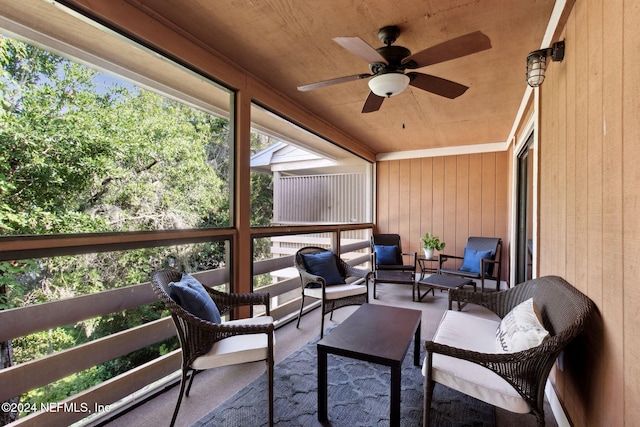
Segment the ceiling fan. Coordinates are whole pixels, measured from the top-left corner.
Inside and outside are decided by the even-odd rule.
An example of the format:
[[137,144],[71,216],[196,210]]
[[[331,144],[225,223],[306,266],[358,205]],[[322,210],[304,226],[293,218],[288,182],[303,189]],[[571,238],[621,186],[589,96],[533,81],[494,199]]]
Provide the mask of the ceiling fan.
[[469,87],[452,81],[435,76],[412,71],[405,74],[406,69],[416,69],[472,54],[491,48],[490,39],[480,31],[473,32],[444,42],[413,54],[407,48],[393,44],[401,32],[399,26],[385,26],[378,31],[378,38],[386,45],[376,49],[358,37],[337,37],[332,40],[369,63],[370,73],[352,75],[318,82],[297,87],[298,91],[307,91],[332,85],[362,79],[372,78],[369,82],[370,92],[363,106],[362,113],[373,112],[379,110],[385,97],[390,97],[400,93],[409,85],[445,97],[453,99],[463,94]]

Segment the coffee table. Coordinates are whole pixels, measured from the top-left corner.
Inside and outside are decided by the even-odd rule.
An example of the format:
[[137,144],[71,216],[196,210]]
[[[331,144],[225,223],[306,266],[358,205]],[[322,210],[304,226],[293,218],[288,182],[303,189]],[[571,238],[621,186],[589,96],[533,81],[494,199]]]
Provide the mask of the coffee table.
[[[476,282],[468,278],[438,274],[433,274],[416,282],[415,289],[417,289],[418,299],[420,301],[431,291],[435,297],[435,289],[446,290],[461,288],[466,285],[473,286],[475,292],[476,290]],[[424,294],[420,295],[420,285],[428,287]],[[460,301],[458,301],[458,312],[466,305],[466,303],[461,306]],[[449,310],[452,310],[452,301],[449,299]]]
[[[415,286],[415,274],[411,272],[406,271],[392,270],[376,270],[373,276],[373,295],[374,299],[377,299],[376,292],[376,286],[377,282],[381,282],[401,284],[405,284]],[[415,301],[415,296],[413,298]]]
[[401,375],[401,366],[412,340],[414,344],[414,365],[420,367],[420,349],[421,311],[373,304],[363,304],[355,312],[317,343],[318,359],[318,421],[323,422],[328,421],[327,400],[327,354],[334,354],[391,367],[390,396],[390,426],[396,427],[400,425]]

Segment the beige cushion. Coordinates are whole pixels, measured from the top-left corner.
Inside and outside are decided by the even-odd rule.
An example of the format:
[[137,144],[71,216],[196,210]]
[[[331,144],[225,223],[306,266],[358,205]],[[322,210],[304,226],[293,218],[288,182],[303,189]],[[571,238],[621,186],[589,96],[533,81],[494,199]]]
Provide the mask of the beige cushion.
[[[364,284],[364,279],[359,280],[349,284],[326,286],[325,289],[325,293],[326,299],[339,299],[345,297],[367,293],[367,288]],[[322,288],[304,288],[304,295],[314,298],[321,299],[322,297]]]
[[[220,341],[216,342],[208,353],[195,359],[191,365],[192,368],[200,370],[255,361],[266,360],[268,355],[268,338],[267,334],[262,333],[254,334],[238,335],[226,338]],[[241,319],[232,321],[224,322],[225,325],[260,325],[273,323],[273,318],[269,316]],[[275,344],[275,334],[274,336],[274,346]]]
[[542,324],[542,320],[537,306],[531,297],[513,308],[502,320],[496,332],[496,351],[508,353],[521,351],[535,347],[541,344],[549,337],[549,333]]
[[[488,403],[516,413],[530,413],[530,407],[511,385],[497,374],[475,363],[439,354],[434,354],[432,362],[432,377],[434,381]],[[496,353],[495,344],[495,336],[500,320],[481,318],[467,313],[448,310],[443,317],[432,341],[454,347],[485,353]],[[426,358],[421,372],[426,375]]]

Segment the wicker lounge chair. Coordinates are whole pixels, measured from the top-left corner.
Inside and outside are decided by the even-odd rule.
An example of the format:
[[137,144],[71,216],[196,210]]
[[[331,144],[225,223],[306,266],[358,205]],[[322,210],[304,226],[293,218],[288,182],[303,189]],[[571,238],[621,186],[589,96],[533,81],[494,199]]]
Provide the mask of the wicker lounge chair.
[[550,335],[538,345],[521,351],[511,352],[500,352],[495,350],[496,332],[488,322],[495,321],[455,311],[446,311],[432,341],[425,342],[426,356],[423,366],[425,402],[424,413],[424,426],[428,426],[434,383],[438,382],[491,404],[516,413],[531,413],[536,416],[538,426],[544,426],[544,389],[549,373],[559,354],[584,328],[585,323],[595,310],[595,306],[590,299],[560,277],[550,276],[528,281],[504,291],[492,293],[483,293],[453,288],[449,293],[450,300],[476,304],[483,306],[494,312],[501,319],[522,302],[532,298],[538,308],[544,327]]
[[[151,282],[154,291],[170,312],[177,331],[182,350],[182,375],[179,395],[170,425],[174,425],[184,393],[188,397],[195,375],[204,369],[263,360],[267,362],[268,401],[269,407],[269,426],[273,426],[273,369],[274,329],[273,320],[270,316],[269,293],[253,293],[239,294],[219,292],[206,286],[204,287],[222,316],[231,313],[234,308],[242,306],[264,305],[266,309],[266,316],[257,318],[234,320],[222,323],[214,323],[195,316],[181,307],[169,295],[169,283],[181,281],[182,273],[168,270],[154,272]],[[185,393],[185,384],[191,372],[191,377]]]
[[[300,274],[302,290],[301,303],[297,321],[298,328],[304,307],[305,296],[322,300],[321,328],[320,336],[322,339],[324,332],[324,318],[327,313],[331,313],[331,319],[334,310],[346,306],[363,304],[368,302],[368,285],[371,272],[363,269],[359,269],[349,265],[332,252],[320,247],[308,246],[297,251],[294,260],[294,264]],[[310,272],[308,267],[304,260],[304,255],[330,254],[339,275],[338,282],[344,283],[333,284],[325,279],[326,275],[316,271],[317,275]]]

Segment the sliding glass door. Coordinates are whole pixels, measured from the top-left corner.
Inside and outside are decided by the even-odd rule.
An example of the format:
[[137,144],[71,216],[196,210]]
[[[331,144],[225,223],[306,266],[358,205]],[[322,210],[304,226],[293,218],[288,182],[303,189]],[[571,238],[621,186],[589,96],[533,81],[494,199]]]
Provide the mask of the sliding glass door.
[[517,229],[516,252],[516,283],[521,283],[533,277],[533,253],[534,231],[533,223],[534,215],[533,207],[534,183],[534,173],[533,132],[518,155],[517,162]]

